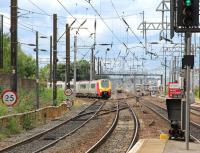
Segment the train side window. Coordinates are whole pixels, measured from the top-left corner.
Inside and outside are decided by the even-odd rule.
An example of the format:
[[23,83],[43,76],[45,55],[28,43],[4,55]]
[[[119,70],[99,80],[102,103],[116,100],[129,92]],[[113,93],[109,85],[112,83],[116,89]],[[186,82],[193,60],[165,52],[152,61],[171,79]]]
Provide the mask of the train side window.
[[85,89],[86,88],[86,84],[82,84],[81,83],[80,88]]
[[91,84],[91,88],[95,88],[95,84]]

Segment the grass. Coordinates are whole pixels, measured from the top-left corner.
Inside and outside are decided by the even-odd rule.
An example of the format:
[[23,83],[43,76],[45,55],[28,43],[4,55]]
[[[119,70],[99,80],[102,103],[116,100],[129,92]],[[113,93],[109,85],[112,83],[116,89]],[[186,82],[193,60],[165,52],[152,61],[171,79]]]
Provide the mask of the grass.
[[0,132],[0,140],[2,140],[8,137],[8,136],[5,132],[1,131]]
[[22,127],[21,129],[17,121],[13,118],[9,118],[8,120],[8,124],[7,124],[6,128],[1,128],[0,133],[0,140],[4,139],[11,136],[12,135],[20,133],[22,131]]
[[[6,106],[1,103],[0,106],[0,116],[4,116],[6,115],[18,113],[22,113],[30,111],[35,109],[36,101],[36,95],[35,90],[26,91],[21,89],[19,89],[18,92],[18,96],[19,98],[17,104],[13,107],[13,111],[11,112],[9,112],[7,106]],[[52,94],[52,89],[42,88],[41,86],[40,90],[39,95],[40,108],[53,105],[52,104],[52,98],[53,92]],[[57,92],[57,105],[59,105],[64,100],[65,100],[64,90],[62,89],[58,89]]]
[[[35,90],[26,91],[21,89],[19,90],[18,91],[18,98],[19,96],[18,102],[13,108],[12,112],[10,112],[8,111],[8,107],[1,103],[0,104],[0,116],[11,115],[11,114],[22,113],[34,110],[35,108],[35,101],[36,97]],[[33,128],[34,128],[35,122],[35,120],[31,118],[28,114],[26,114],[23,119],[23,122],[21,126],[16,122],[18,121],[11,117],[8,119],[8,123],[6,127],[0,127],[0,140],[11,136],[11,135],[20,133],[23,130],[29,130]],[[42,88],[41,86],[40,91],[40,108],[42,107],[51,106],[52,104],[52,89]],[[57,92],[57,105],[58,105],[64,100],[65,100],[64,90],[60,89],[58,89]]]
[[17,121],[13,118],[9,118],[8,120],[8,124],[6,128],[7,131],[8,129],[9,134],[15,134],[20,133],[21,130]]
[[23,119],[23,129],[28,130],[30,130],[34,128],[34,121],[29,115],[25,115]]
[[194,89],[194,94],[196,98],[199,97],[199,89],[197,88]]

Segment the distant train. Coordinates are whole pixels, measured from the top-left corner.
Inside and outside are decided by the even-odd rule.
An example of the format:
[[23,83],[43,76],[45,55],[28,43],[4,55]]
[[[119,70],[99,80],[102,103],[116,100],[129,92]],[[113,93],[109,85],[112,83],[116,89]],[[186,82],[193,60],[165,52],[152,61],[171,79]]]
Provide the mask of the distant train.
[[123,87],[122,86],[118,86],[116,89],[117,93],[122,93],[123,91]]
[[[111,90],[112,86],[110,80],[106,79],[99,79],[101,80],[84,81],[77,81],[76,84],[76,96],[79,97],[85,97],[102,98],[107,99],[111,97]],[[58,89],[59,87],[65,89],[65,82],[59,81],[58,80],[57,85]],[[70,82],[70,88],[72,89],[74,88],[73,83],[74,82]],[[49,88],[49,83],[47,85]]]

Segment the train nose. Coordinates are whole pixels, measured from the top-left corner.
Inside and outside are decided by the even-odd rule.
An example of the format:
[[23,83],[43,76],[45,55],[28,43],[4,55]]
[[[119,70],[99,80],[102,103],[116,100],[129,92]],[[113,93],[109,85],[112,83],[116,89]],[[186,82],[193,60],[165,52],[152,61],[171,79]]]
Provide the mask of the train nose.
[[109,92],[106,91],[102,92],[102,96],[105,97],[109,96],[108,95],[108,93]]

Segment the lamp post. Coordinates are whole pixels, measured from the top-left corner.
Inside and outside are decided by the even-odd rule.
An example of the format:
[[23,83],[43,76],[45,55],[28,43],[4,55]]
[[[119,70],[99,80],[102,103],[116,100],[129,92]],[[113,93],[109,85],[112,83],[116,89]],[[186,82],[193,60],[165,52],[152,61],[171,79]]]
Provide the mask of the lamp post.
[[[36,109],[39,109],[40,105],[39,104],[39,60],[38,59],[39,55],[39,51],[47,51],[44,49],[39,49],[38,44],[38,40],[39,36],[38,35],[38,31],[36,31],[36,45],[35,43],[36,48],[34,50],[36,53],[36,76],[35,81],[36,79]],[[39,38],[46,38],[48,37],[42,36]]]
[[36,109],[39,109],[39,69],[38,54],[38,31],[36,31],[36,48],[34,50],[36,53],[36,79],[35,77],[36,81]]
[[[37,30],[36,32],[36,40],[35,44],[30,43],[26,44],[28,43],[19,43],[21,44],[29,46],[32,46],[36,48],[32,49],[36,52],[36,74],[35,78],[36,84],[36,102],[35,109],[39,109],[39,64],[38,55],[39,57],[38,51],[47,51],[44,49],[39,49],[38,45],[38,41],[39,35]],[[39,38],[46,38],[48,37],[42,36]]]

